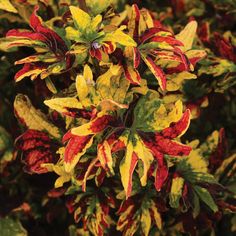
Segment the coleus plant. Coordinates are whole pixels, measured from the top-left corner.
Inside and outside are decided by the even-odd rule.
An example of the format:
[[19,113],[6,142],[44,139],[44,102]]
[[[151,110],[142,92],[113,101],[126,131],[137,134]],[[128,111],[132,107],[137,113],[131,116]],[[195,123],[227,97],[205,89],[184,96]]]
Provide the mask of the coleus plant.
[[[66,195],[66,206],[80,228],[83,224],[83,234],[108,235],[115,230],[125,235],[149,235],[153,234],[166,235],[170,229],[174,235],[179,229],[177,223],[182,222],[181,230],[193,234],[199,217],[203,214],[214,215],[226,209],[235,210],[224,195],[228,190],[213,175],[215,171],[220,176],[219,164],[214,164],[213,156],[221,155],[223,131],[213,133],[206,142],[199,143],[194,137],[183,138],[191,123],[191,119],[197,118],[196,110],[200,104],[189,104],[185,96],[184,86],[187,80],[193,80],[197,78],[194,68],[199,61],[206,57],[206,52],[194,43],[198,23],[193,19],[177,34],[169,27],[161,23],[154,13],[136,5],[128,6],[119,15],[109,7],[97,13],[95,9],[74,5],[65,7],[67,11],[49,21],[43,21],[40,15],[40,6],[35,6],[29,21],[30,30],[13,29],[7,32],[4,45],[7,49],[24,46],[33,48],[35,53],[15,62],[15,64],[24,64],[23,68],[14,75],[16,83],[29,76],[31,80],[42,79],[53,94],[44,99],[44,112],[35,108],[27,95],[17,94],[14,104],[15,115],[25,132],[16,139],[15,147],[22,156],[25,171],[32,174],[40,174],[51,172],[58,176],[54,184],[54,192]],[[172,227],[168,226],[171,210],[177,219],[172,220]],[[68,80],[67,85],[61,88],[60,80]],[[233,155],[225,165],[229,165],[235,160]],[[187,226],[188,218],[192,220],[191,227]]]

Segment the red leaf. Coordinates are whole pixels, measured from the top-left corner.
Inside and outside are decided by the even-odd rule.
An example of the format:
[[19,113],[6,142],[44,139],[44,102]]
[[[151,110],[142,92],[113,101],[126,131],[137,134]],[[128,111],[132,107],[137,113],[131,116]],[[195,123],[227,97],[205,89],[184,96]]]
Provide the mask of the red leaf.
[[130,32],[131,32],[134,40],[137,41],[139,37],[139,26],[140,16],[140,12],[138,6],[135,4],[133,4],[132,7],[131,19],[130,19],[128,27]]
[[17,29],[12,29],[7,32],[6,37],[15,37],[26,38],[28,39],[40,41],[46,44],[47,39],[46,39],[44,35],[41,35],[36,32],[28,31],[20,31]]
[[59,48],[62,52],[66,52],[68,49],[64,41],[57,33],[50,29],[43,26],[41,20],[37,15],[37,11],[39,10],[39,6],[35,6],[34,10],[30,18],[30,25],[34,31],[39,33],[46,37],[48,40],[48,45],[55,53]]
[[149,41],[154,42],[165,42],[172,46],[183,46],[183,43],[182,42],[178,40],[173,37],[168,36],[162,37],[164,36],[156,36],[150,39],[152,40]]
[[189,109],[187,109],[184,113],[181,119],[177,122],[171,124],[170,127],[169,127],[165,129],[161,132],[161,135],[166,138],[170,138],[172,139],[178,137],[184,133],[186,133],[185,132],[189,126],[190,122],[191,113]]
[[210,167],[211,171],[215,171],[222,163],[223,162],[225,157],[226,157],[227,143],[226,137],[225,136],[225,132],[224,128],[221,128],[219,132],[219,137],[218,144],[216,148],[210,156],[209,161],[209,169]]
[[20,81],[23,78],[27,76],[29,76],[31,79],[32,80],[36,79],[40,73],[44,70],[46,70],[46,66],[42,63],[34,63],[36,64],[30,63],[25,63],[22,69],[17,72],[14,77],[14,78],[16,81]]
[[209,23],[207,22],[205,22],[201,24],[199,28],[198,26],[198,30],[197,32],[199,37],[203,43],[209,43],[210,41],[209,25]]
[[186,56],[181,50],[180,48],[176,47],[174,49],[174,53],[180,56],[181,59],[184,67],[184,70],[189,70],[190,68],[190,62]]
[[150,28],[145,31],[140,38],[140,42],[143,43],[156,35],[156,33],[160,32],[161,31],[168,31],[166,30],[165,30],[160,27],[156,27],[154,28]]
[[29,172],[30,174],[35,173],[39,174],[48,172],[47,168],[41,167],[41,164],[48,163],[54,163],[58,160],[58,155],[56,153],[57,148],[58,148],[57,144],[50,139],[46,133],[40,131],[32,130],[28,130],[16,139],[16,147],[17,149],[22,151],[23,153],[23,160],[22,160],[25,164],[25,171]]
[[58,53],[58,49],[61,50],[61,56],[65,57],[65,52],[69,50],[68,49],[64,41],[57,33],[50,29],[43,26],[41,20],[37,15],[37,11],[39,10],[39,6],[35,6],[34,10],[30,18],[30,25],[33,30],[33,32],[31,31],[27,31],[11,30],[7,33],[6,37],[18,37],[25,38],[33,40],[37,40],[42,42],[46,44],[55,54]]
[[131,84],[138,85],[140,84],[141,78],[139,72],[135,69],[130,66],[128,66],[125,64],[123,64],[124,72],[125,76],[128,81],[130,81]]
[[157,148],[161,153],[174,156],[185,156],[189,155],[190,151],[192,150],[191,147],[188,146],[171,140],[167,138],[165,138],[158,134],[155,135],[155,140],[157,147]]
[[157,191],[160,191],[168,176],[168,168],[164,161],[163,155],[158,155],[160,156],[155,158],[157,158],[157,165],[155,173],[155,187]]
[[221,57],[225,58],[234,62],[236,62],[236,47],[228,40],[222,36],[217,32],[215,32],[214,35],[215,42],[216,48]]
[[[64,158],[65,163],[69,163],[70,164],[75,161],[74,159],[77,154],[83,152],[87,144],[89,143],[93,136],[92,135],[84,136],[78,136],[71,134],[70,130],[69,132],[66,133],[63,138],[63,142],[64,142],[68,141],[67,145],[65,149],[65,153]],[[77,163],[73,164],[74,165]]]
[[98,133],[104,130],[111,122],[112,121],[114,120],[113,116],[109,115],[103,115],[103,116],[96,118],[95,118],[91,124],[90,129],[93,133]]
[[102,60],[102,56],[101,49],[97,49],[92,47],[91,48],[89,51],[91,57],[95,57],[96,58],[100,61]]
[[164,73],[160,67],[156,65],[154,61],[149,57],[148,56],[145,58],[145,62],[158,81],[159,84],[161,89],[164,90],[166,89],[166,77]]
[[141,56],[139,51],[138,48],[134,47],[133,50],[134,59],[133,57],[134,64],[134,68],[138,68],[139,64],[140,64]]

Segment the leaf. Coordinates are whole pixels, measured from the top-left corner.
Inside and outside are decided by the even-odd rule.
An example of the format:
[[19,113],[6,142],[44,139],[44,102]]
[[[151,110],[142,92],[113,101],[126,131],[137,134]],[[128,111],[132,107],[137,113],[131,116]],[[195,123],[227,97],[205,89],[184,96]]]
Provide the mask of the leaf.
[[91,147],[91,146],[93,142],[93,136],[91,135],[85,136],[79,135],[81,136],[73,135],[70,130],[64,135],[63,140],[63,142],[68,142],[65,149],[64,158],[65,171],[68,172],[68,173],[72,171],[80,159],[82,155],[84,155],[88,148]]
[[4,128],[0,126],[0,173],[4,173],[3,172],[5,168],[9,162],[13,161],[14,157],[13,152],[13,143],[12,139],[10,135]]
[[193,192],[193,205],[194,203],[193,210],[193,217],[196,218],[199,214],[201,209],[200,208],[200,202],[198,197],[196,193]]
[[134,145],[134,149],[133,149],[139,160],[141,160],[142,164],[142,172],[143,173],[139,174],[140,178],[140,181],[142,186],[146,186],[147,182],[148,171],[149,171],[151,164],[153,161],[153,156],[151,152],[145,146],[141,139],[138,135],[134,135],[134,141],[133,139]]
[[59,128],[54,125],[50,122],[48,120],[45,115],[39,110],[35,109],[31,103],[31,102],[27,96],[22,94],[18,94],[15,99],[14,104],[15,113],[21,123],[30,129],[41,131],[45,131],[50,134],[53,138],[59,139],[61,138],[61,134]]
[[50,78],[51,77],[47,77],[45,80],[46,85],[49,90],[53,93],[56,94],[57,92],[57,90],[55,86]]
[[177,36],[176,34],[176,39],[177,39],[183,43],[184,45],[183,50],[184,52],[190,50],[192,47],[193,41],[196,34],[197,28],[197,22],[195,21],[190,21],[185,27]]
[[120,166],[121,180],[126,193],[126,197],[127,199],[130,195],[132,191],[132,176],[139,159],[141,161],[140,165],[139,174],[141,185],[144,186],[147,184],[147,180],[148,172],[153,161],[153,156],[151,152],[146,148],[140,137],[136,134],[131,134],[128,132],[126,132],[122,134],[122,135],[119,139],[121,140],[126,147],[126,153],[120,164]]
[[23,68],[16,73],[14,77],[15,81],[18,82],[22,80],[22,79],[26,77],[30,77],[31,80],[35,80],[40,74],[46,70],[46,68],[44,64],[40,65],[25,63],[27,64],[24,64]]
[[52,164],[47,164],[49,163],[43,164],[42,163],[42,167],[47,169],[48,171],[52,172],[52,171],[56,173],[59,177],[56,180],[54,184],[55,189],[56,188],[60,188],[62,187],[64,183],[71,181],[72,175],[71,173],[66,172],[64,167],[63,163],[59,162],[56,165]]
[[9,0],[0,0],[0,9],[2,9],[2,10],[14,13],[15,13],[19,12],[17,10],[12,4]]
[[211,195],[208,191],[207,189],[197,186],[194,186],[194,189],[196,193],[199,197],[213,212],[217,212],[218,210],[218,208],[213,199]]
[[65,114],[69,113],[69,110],[72,109],[83,109],[83,105],[79,102],[77,98],[73,97],[67,97],[63,98],[54,98],[49,100],[45,100],[44,103],[46,105],[52,109],[57,111],[57,112]]
[[114,174],[113,165],[112,155],[110,146],[107,141],[104,141],[104,142],[98,145],[98,148],[97,155],[103,169],[107,171],[112,174]]
[[76,78],[76,87],[79,99],[81,100],[79,101],[83,101],[84,98],[86,98],[89,92],[89,86],[94,86],[93,75],[91,68],[86,64],[84,67],[83,77],[82,75],[78,75]]
[[217,58],[212,65],[202,66],[199,70],[199,75],[205,74],[212,75],[215,77],[222,75],[226,73],[234,73],[236,72],[236,68],[235,63],[231,62],[231,61],[219,58]]
[[144,208],[143,207],[141,217],[140,221],[141,219],[141,224],[142,230],[145,236],[148,236],[149,234],[149,233],[151,226],[151,218],[149,210],[150,209]]
[[4,217],[6,218],[0,218],[0,223],[1,235],[4,236],[26,236],[28,235],[26,230],[23,227],[19,220],[13,220],[13,219],[9,217]]
[[118,43],[124,46],[136,47],[137,45],[135,41],[128,35],[123,32],[123,28],[124,29],[126,28],[122,26],[122,27],[119,28],[113,32],[106,35],[104,39],[104,41],[110,41],[116,43]]
[[[213,175],[209,174],[208,171],[208,165],[207,161],[203,158],[201,151],[199,148],[193,147],[193,149],[189,155],[181,159],[177,164],[176,169],[181,175],[184,179],[191,183],[195,184],[200,182],[205,183],[203,182],[217,184],[216,180]],[[190,146],[194,145],[190,143],[189,146]]]
[[139,73],[136,69],[133,68],[133,66],[127,66],[125,65],[123,66],[124,70],[125,76],[128,81],[130,81],[130,83],[135,85],[139,85],[141,81],[141,77]]
[[184,114],[182,113],[183,105],[181,101],[179,100],[173,104],[173,103],[165,105],[157,93],[149,91],[149,92],[140,98],[134,110],[135,117],[134,124],[136,128],[146,132],[158,132],[163,131],[164,136],[167,137],[164,133],[171,135],[176,137],[180,136],[185,133],[189,125],[190,119],[190,111],[186,110]]
[[129,33],[133,39],[137,40],[139,36],[139,28],[140,16],[140,12],[138,6],[135,4],[133,4],[131,8],[132,8],[131,13],[131,14],[128,25]]
[[179,201],[182,195],[183,188],[184,184],[184,179],[181,177],[176,177],[172,179],[172,182],[171,189],[169,197],[170,198],[170,202],[169,202],[171,207],[174,208],[178,208],[179,206]]
[[187,130],[189,126],[190,122],[191,113],[189,109],[187,109],[182,116],[181,119],[176,122],[171,123],[170,127],[164,129],[161,133],[161,134],[163,137],[174,138],[182,136]]
[[87,5],[94,15],[95,15],[99,14],[103,12],[108,8],[111,3],[111,0],[86,0],[86,3]]
[[132,141],[128,141],[128,139],[126,138],[124,139],[127,139],[127,146],[125,156],[122,160],[120,164],[120,168],[121,180],[123,186],[126,194],[126,199],[131,195],[132,189],[132,176],[138,161],[138,157],[136,153],[134,151],[134,147]]
[[162,103],[157,93],[151,92],[149,91],[148,93],[140,98],[136,106],[135,105],[134,113],[135,115],[134,126],[138,129],[145,131],[153,131],[153,127],[151,126],[151,122],[153,122],[155,115],[155,111],[158,110]]
[[85,12],[79,8],[74,6],[70,6],[70,11],[72,15],[73,20],[76,27],[78,29],[81,31],[85,31],[87,27],[90,27],[91,19],[91,17]]
[[68,49],[65,42],[64,41],[56,32],[51,29],[44,26],[43,23],[42,19],[37,14],[38,9],[39,11],[39,7],[40,6],[36,5],[32,14],[30,17],[30,27],[34,30],[32,31],[25,31],[13,30],[15,29],[8,31],[8,32],[6,36],[11,39],[12,38],[16,40],[16,43],[18,39],[27,39],[35,41],[39,41],[45,44],[51,50],[56,54],[60,52],[65,54]]
[[196,75],[186,71],[181,72],[176,74],[173,74],[168,77],[171,78],[167,80],[167,88],[166,86],[167,91],[176,91],[182,88],[183,84],[184,84],[185,80],[196,79],[197,77]]
[[94,119],[89,122],[71,130],[72,134],[80,136],[84,136],[92,134],[95,134],[103,131],[109,124],[113,119],[113,117],[112,116],[107,114],[103,112],[101,112],[97,114],[97,115]]
[[162,222],[161,215],[158,211],[158,209],[154,202],[152,200],[151,205],[150,211],[153,216],[154,220],[155,223],[159,230],[160,229],[161,231],[162,227]]
[[50,138],[46,133],[39,131],[35,130],[31,130],[29,129],[24,133],[16,139],[16,147],[17,149],[22,151],[23,152],[23,156],[22,161],[25,165],[24,170],[29,173],[31,174],[35,173],[40,174],[49,172],[46,168],[42,167],[42,164],[49,163],[54,163],[58,160],[58,156],[56,153],[57,147],[58,149],[58,144],[54,142]]
[[12,146],[12,142],[10,134],[1,126],[0,127],[0,153],[1,153],[5,150]]
[[182,42],[176,39],[172,36],[161,36],[160,35],[152,37],[150,41],[153,42],[157,42],[161,43],[163,42],[172,46],[184,46]]
[[141,53],[142,57],[142,58],[150,70],[154,75],[155,77],[158,81],[160,88],[164,91],[166,88],[166,77],[164,73],[160,67],[156,65],[154,61],[148,56],[146,56],[142,54]]

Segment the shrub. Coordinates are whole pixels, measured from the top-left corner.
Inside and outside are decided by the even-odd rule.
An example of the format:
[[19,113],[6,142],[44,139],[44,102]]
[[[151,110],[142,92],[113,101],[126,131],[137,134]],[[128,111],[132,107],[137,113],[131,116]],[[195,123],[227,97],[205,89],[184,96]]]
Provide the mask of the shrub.
[[[2,54],[0,67],[1,75],[0,164],[2,201],[7,203],[0,210],[1,216],[0,225],[5,235],[27,234],[50,235],[208,235],[234,234],[235,217],[232,213],[235,209],[235,112],[235,76],[236,68],[235,39],[232,25],[227,21],[236,19],[231,11],[235,1],[186,1],[172,1],[168,4],[161,1],[129,1],[130,5],[124,5],[128,2],[107,0],[101,1],[33,1],[7,0],[0,2],[1,15],[0,48]],[[218,26],[218,18],[222,19]]]

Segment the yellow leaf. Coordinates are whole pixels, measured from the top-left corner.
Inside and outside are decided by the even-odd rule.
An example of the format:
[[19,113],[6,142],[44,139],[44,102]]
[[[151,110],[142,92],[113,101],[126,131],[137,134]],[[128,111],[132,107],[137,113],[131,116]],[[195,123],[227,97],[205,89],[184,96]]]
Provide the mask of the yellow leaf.
[[183,112],[182,114],[183,106],[181,100],[177,100],[174,105],[170,106],[169,108],[163,104],[160,105],[160,106],[155,113],[155,118],[151,125],[152,125],[155,130],[162,130],[165,128],[169,127],[172,122],[176,122],[181,119]]
[[188,59],[195,58],[203,58],[207,56],[207,55],[206,51],[202,50],[190,50],[186,52],[186,57],[187,55]]
[[0,9],[2,9],[2,10],[14,13],[15,13],[19,12],[17,10],[12,4],[9,0],[0,0]]
[[167,91],[175,91],[179,90],[182,86],[185,80],[192,79],[196,79],[197,77],[197,76],[189,72],[185,71],[175,74],[173,74],[169,76],[169,80],[167,80],[167,88],[166,86]]
[[128,198],[130,196],[132,189],[132,175],[134,170],[137,163],[138,162],[134,160],[133,151],[133,146],[132,142],[128,142],[127,149],[126,147],[126,152],[125,156],[122,160],[120,164],[120,168],[121,180],[123,186],[126,194],[126,198]]
[[185,27],[177,36],[176,34],[176,39],[180,40],[184,45],[183,50],[183,51],[187,51],[191,49],[192,47],[193,41],[196,33],[197,27],[197,22],[195,21],[190,21]]
[[104,167],[102,168],[106,170],[108,169],[112,175],[113,173],[114,175],[113,166],[112,168],[113,163],[112,154],[111,155],[111,150],[110,146],[107,141],[104,141],[99,147],[97,153],[97,155],[102,167]]
[[153,213],[154,219],[156,226],[160,229],[162,229],[162,221],[160,213],[158,211],[157,207],[156,207],[154,202],[152,200],[151,209]]
[[183,188],[184,184],[184,179],[181,177],[175,177],[172,181],[171,189],[170,194],[170,203],[171,207],[176,208],[178,208],[179,204],[179,200],[182,195]]
[[47,77],[45,80],[46,85],[47,87],[51,92],[55,94],[56,92],[57,94],[57,90],[55,86],[51,80],[50,77]]
[[153,28],[154,26],[153,18],[152,17],[149,11],[145,9],[142,9],[141,14],[142,18],[144,19],[145,23],[147,26],[147,28]]
[[70,181],[72,176],[71,173],[68,173],[66,172],[63,164],[59,162],[59,163],[56,164],[56,165],[49,163],[42,164],[41,166],[47,168],[47,170],[51,172],[55,172],[55,173],[60,176],[56,179],[56,180],[54,184],[54,187],[57,188],[62,187],[65,182],[69,182]]
[[150,167],[153,160],[153,156],[151,152],[147,149],[142,141],[138,136],[139,135],[135,135],[135,140],[134,151],[137,155],[139,160],[140,159],[142,161],[143,167],[143,171],[142,175],[140,179],[142,187],[143,185],[144,187],[147,183],[147,177],[148,171]]
[[69,26],[65,28],[66,32],[66,37],[70,40],[74,40],[74,41],[83,43],[84,41],[81,37],[82,33],[81,35],[81,32],[70,26]]
[[[121,215],[119,218],[116,229],[119,231],[123,231],[124,227],[127,225],[128,221],[127,222],[126,218],[130,213],[133,209],[134,207],[134,205],[130,205]],[[123,223],[120,223],[121,222]]]
[[114,0],[86,0],[86,3],[89,8],[90,10],[91,8],[92,13],[96,15],[97,14],[99,14],[104,11],[110,6],[113,1],[114,3]]
[[143,208],[142,210],[141,221],[141,225],[144,235],[147,236],[149,235],[149,233],[151,226],[151,218],[150,214],[149,209]]
[[81,101],[85,100],[83,99],[86,98],[89,92],[89,88],[88,87],[85,79],[84,76],[80,75],[79,74],[76,78],[76,88],[78,96],[80,101]]
[[[100,119],[104,118],[102,117],[107,115],[106,112],[102,111],[97,114],[96,118],[95,118],[89,122],[82,125],[78,127],[74,128],[71,130],[72,134],[80,136],[86,136],[91,134],[95,134],[100,132],[101,127],[93,127],[96,122],[102,120]],[[103,126],[104,124],[105,123],[100,124],[100,123],[97,125]],[[96,130],[91,129],[92,127]],[[105,122],[104,119],[103,122]]]
[[74,97],[66,97],[64,98],[54,98],[49,100],[45,100],[44,103],[46,105],[52,109],[55,110],[60,113],[64,113],[68,112],[67,108],[69,108],[82,109],[83,107],[81,103]]
[[77,29],[78,29],[82,31],[87,30],[85,29],[90,29],[88,28],[92,26],[90,25],[91,21],[91,17],[85,12],[79,8],[74,6],[71,6],[69,7],[71,12],[74,23]]
[[93,18],[91,22],[91,26],[90,26],[92,30],[96,30],[98,26],[101,22],[102,20],[102,16],[101,15],[97,15],[97,16]]
[[97,84],[97,89],[101,97],[101,98],[106,99],[112,99],[112,89],[114,84],[111,83],[112,78],[115,77],[115,78],[120,76],[122,71],[121,72],[121,67],[117,65],[111,65],[109,69],[105,73],[98,77],[96,84]]
[[[73,46],[72,44],[71,50],[68,52],[71,54],[86,54],[87,50],[88,50],[88,46],[80,44],[79,45],[75,44]],[[76,41],[78,40],[77,38]]]
[[127,109],[128,107],[128,105],[124,104],[118,103],[110,99],[105,99],[104,101],[103,99],[99,105],[100,106],[102,111],[113,111],[119,109]]
[[34,108],[31,102],[27,96],[22,94],[18,94],[15,99],[14,104],[14,108],[17,115],[24,124],[30,129],[38,130],[41,131],[45,131],[49,133],[52,136],[59,139],[61,138],[60,130],[55,126],[51,123],[48,120],[45,114],[44,115],[41,111]]
[[137,45],[135,41],[128,35],[123,32],[124,27],[121,27],[115,31],[111,33],[107,34],[104,40],[105,42],[106,40],[110,41],[121,44],[121,45],[126,46],[136,47]]
[[31,80],[33,80],[37,78],[39,74],[40,74],[46,71],[46,69],[35,68],[37,69],[33,69],[29,71],[28,71],[25,73],[24,73],[15,79],[16,82],[18,82],[22,80],[22,79],[26,77],[30,77]]
[[189,155],[190,156],[186,157],[187,162],[190,168],[195,172],[208,173],[208,165],[207,161],[203,158],[201,154],[201,150],[199,148],[197,149],[193,149]]

